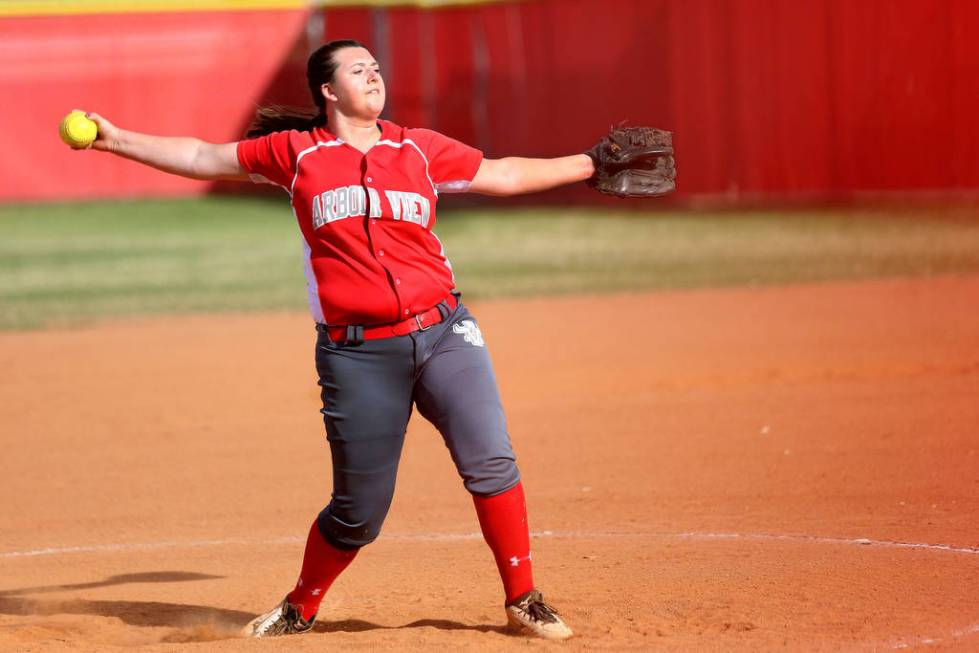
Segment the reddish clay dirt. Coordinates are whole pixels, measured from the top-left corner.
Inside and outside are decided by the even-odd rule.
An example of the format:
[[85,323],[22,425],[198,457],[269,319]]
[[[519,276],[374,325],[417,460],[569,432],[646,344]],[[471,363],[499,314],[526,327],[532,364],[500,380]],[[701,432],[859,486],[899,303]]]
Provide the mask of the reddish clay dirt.
[[468,499],[435,430],[418,418],[411,425],[394,505],[380,541],[366,549],[328,595],[315,634],[264,641],[234,639],[235,629],[279,600],[295,580],[307,526],[329,496],[329,474],[312,365],[313,333],[307,318],[296,315],[197,317],[131,321],[75,330],[0,334],[0,491],[0,651],[586,650],[686,651],[979,650],[979,276],[474,304],[497,367],[529,499],[537,581],[578,635],[564,644],[506,635],[498,582]]

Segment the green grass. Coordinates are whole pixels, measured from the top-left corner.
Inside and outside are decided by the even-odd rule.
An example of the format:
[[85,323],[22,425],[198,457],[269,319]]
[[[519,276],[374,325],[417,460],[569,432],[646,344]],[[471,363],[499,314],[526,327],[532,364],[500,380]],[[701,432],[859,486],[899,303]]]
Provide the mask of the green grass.
[[[509,209],[444,212],[436,228],[452,261],[460,288],[471,298],[547,295],[570,293],[773,284],[855,278],[979,271],[979,221],[971,210],[831,210],[743,212],[626,212],[547,209]],[[83,323],[110,317],[168,313],[278,310],[306,310],[300,237],[287,201],[214,197],[201,199],[0,206],[0,330]]]

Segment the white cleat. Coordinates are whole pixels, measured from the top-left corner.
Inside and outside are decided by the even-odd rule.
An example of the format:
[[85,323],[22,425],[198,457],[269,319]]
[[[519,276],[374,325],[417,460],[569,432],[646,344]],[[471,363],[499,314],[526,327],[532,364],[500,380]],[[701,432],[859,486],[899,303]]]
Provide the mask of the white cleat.
[[550,606],[544,602],[542,593],[535,589],[519,597],[505,606],[509,623],[512,628],[527,631],[539,637],[554,640],[561,640],[569,638],[573,635],[572,631],[561,619],[557,612]]
[[309,620],[303,619],[299,608],[291,603],[285,598],[274,608],[250,621],[241,631],[241,636],[250,638],[271,637],[302,633],[311,629],[316,617],[315,613]]

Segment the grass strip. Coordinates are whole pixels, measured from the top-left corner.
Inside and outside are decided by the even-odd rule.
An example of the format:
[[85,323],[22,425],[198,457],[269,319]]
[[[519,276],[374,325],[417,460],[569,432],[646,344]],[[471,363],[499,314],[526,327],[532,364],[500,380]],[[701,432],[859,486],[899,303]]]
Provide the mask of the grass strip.
[[[521,209],[449,211],[441,214],[436,230],[447,250],[460,287],[469,299],[773,284],[979,271],[979,222],[968,209],[741,211],[648,211]],[[287,202],[228,197],[192,199],[0,206],[0,329],[26,329],[87,323],[113,317],[202,312],[305,310],[306,295],[299,233]]]

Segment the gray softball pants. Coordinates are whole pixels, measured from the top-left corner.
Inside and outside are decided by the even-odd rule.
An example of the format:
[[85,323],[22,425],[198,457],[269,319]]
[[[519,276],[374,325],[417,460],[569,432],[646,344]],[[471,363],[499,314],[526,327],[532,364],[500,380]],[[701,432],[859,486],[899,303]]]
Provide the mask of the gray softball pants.
[[404,336],[365,341],[359,344],[333,343],[325,332],[318,335],[316,358],[325,424],[332,457],[333,479],[332,500],[316,519],[324,538],[340,549],[364,547],[377,537],[392,500],[405,433],[413,406],[439,430],[468,492],[489,497],[511,489],[520,481],[491,362],[474,318],[461,303],[446,319],[426,330]]

